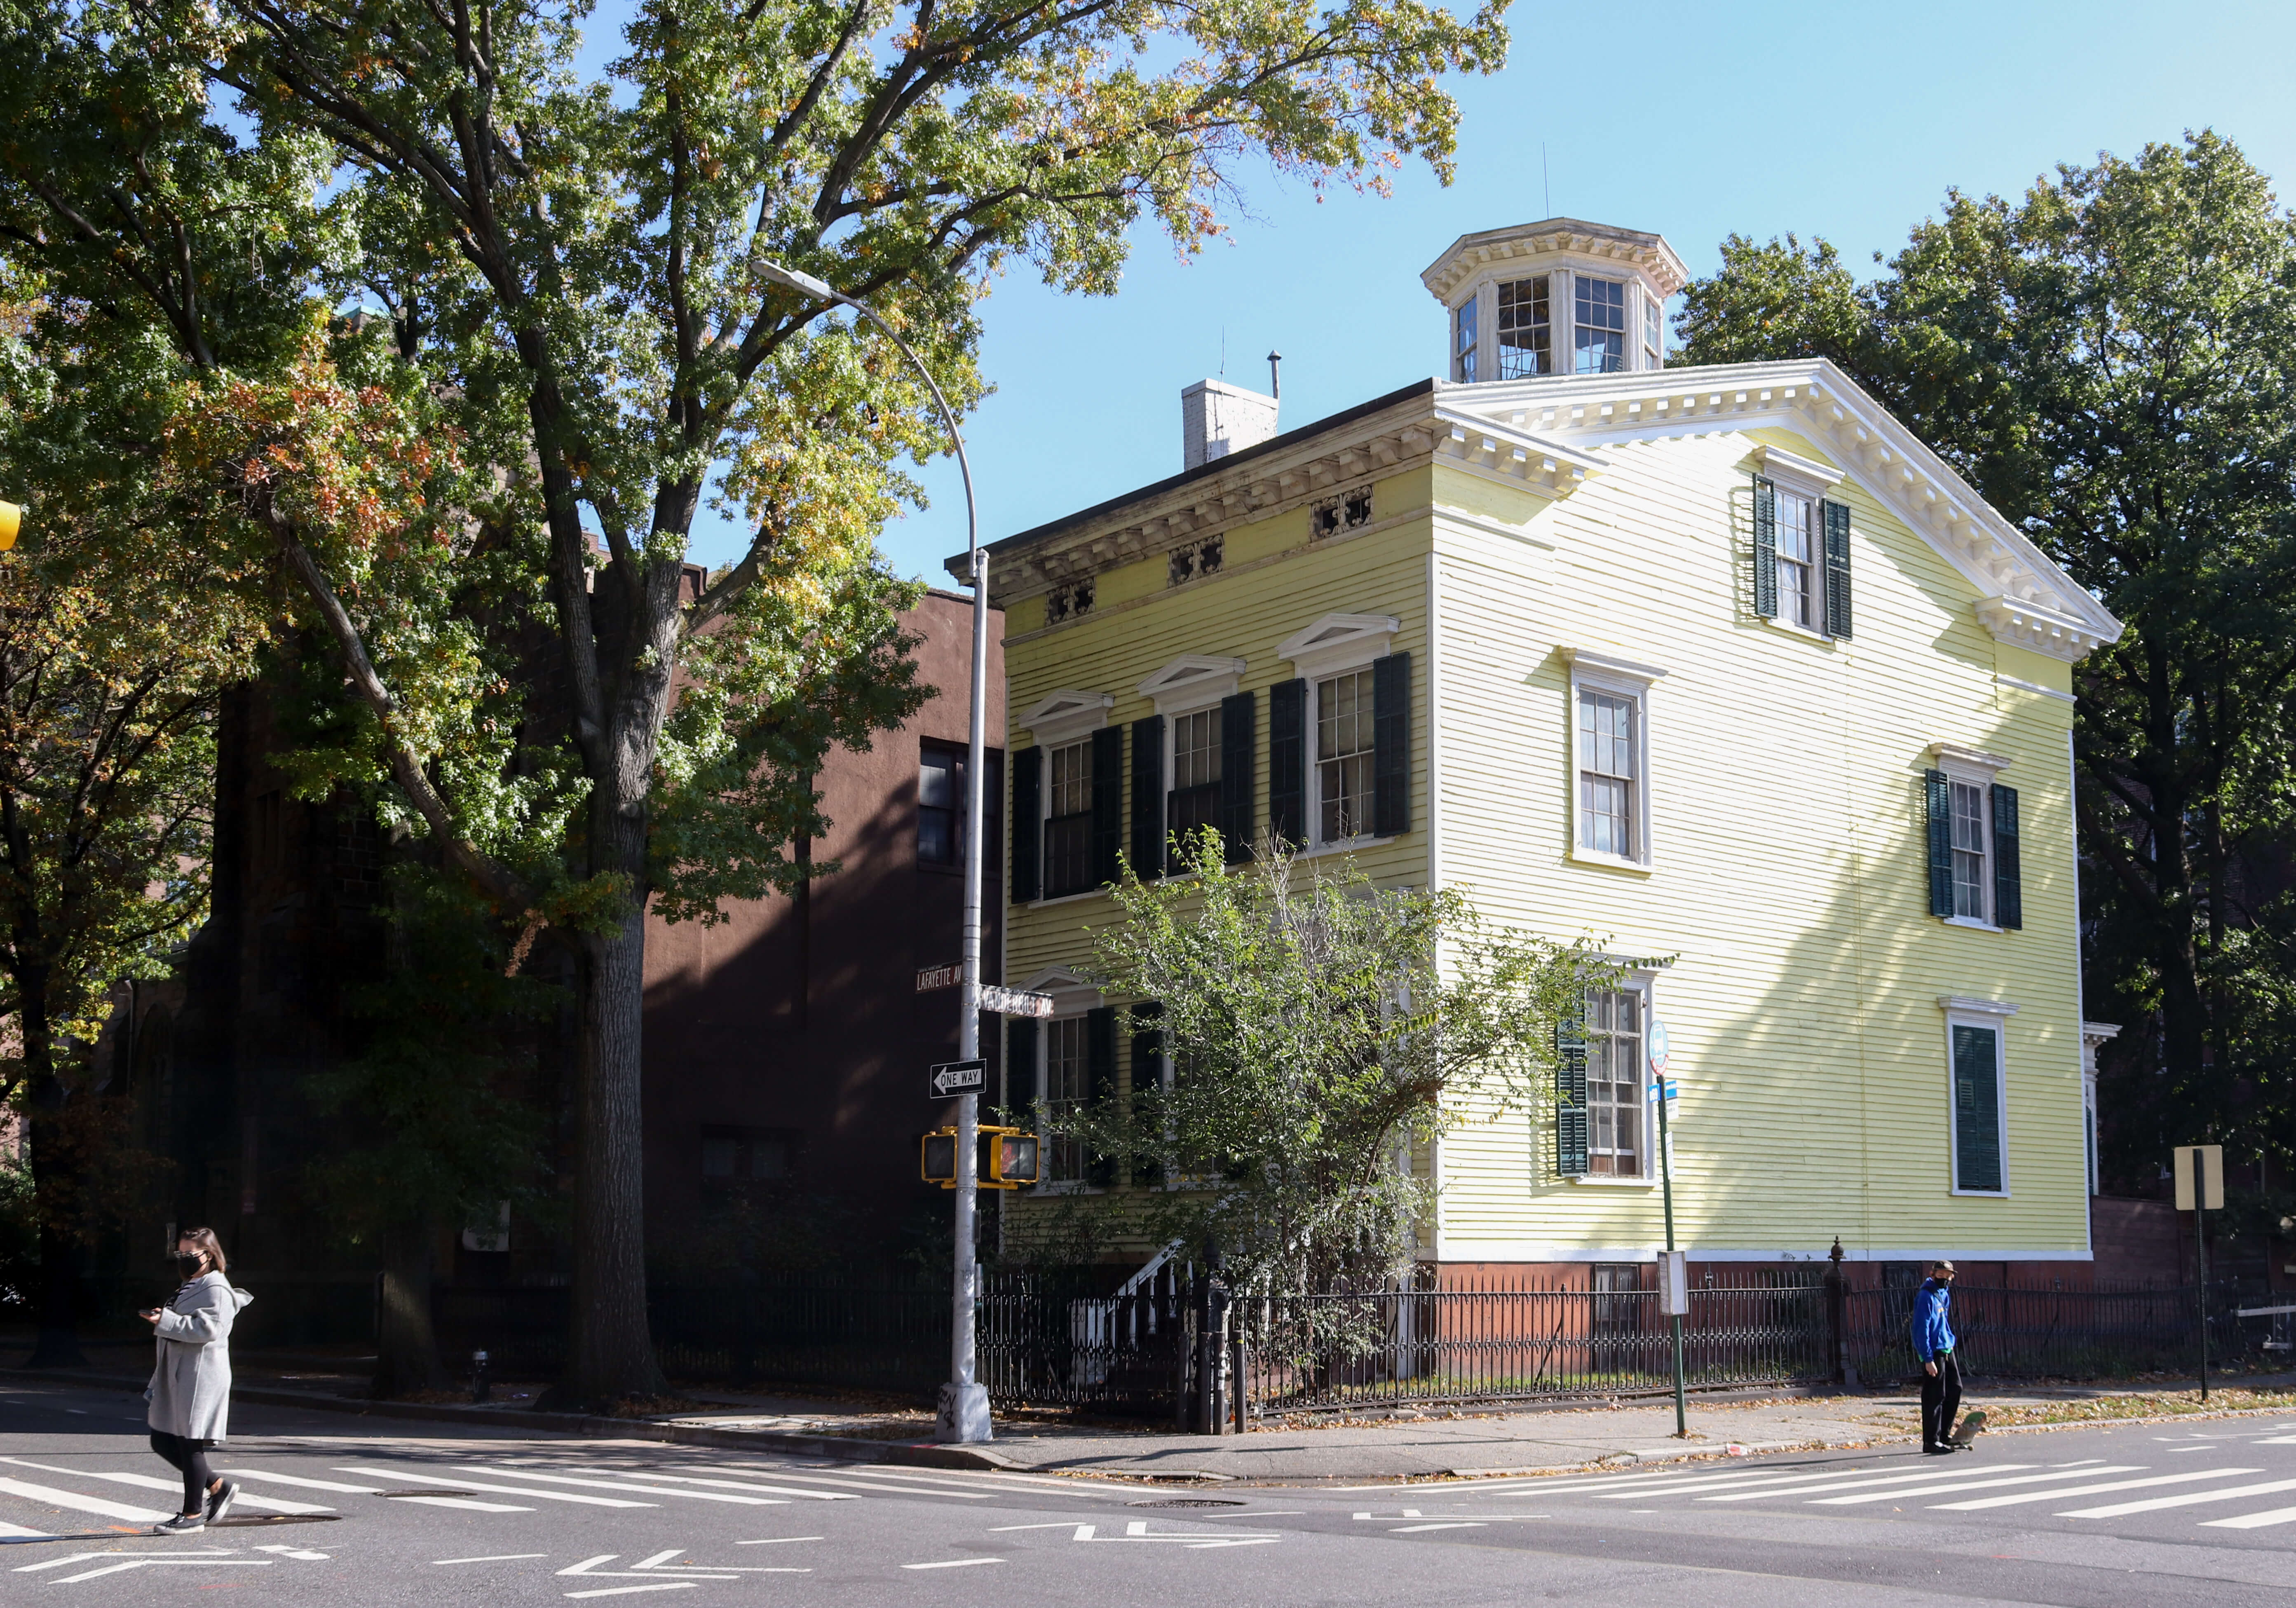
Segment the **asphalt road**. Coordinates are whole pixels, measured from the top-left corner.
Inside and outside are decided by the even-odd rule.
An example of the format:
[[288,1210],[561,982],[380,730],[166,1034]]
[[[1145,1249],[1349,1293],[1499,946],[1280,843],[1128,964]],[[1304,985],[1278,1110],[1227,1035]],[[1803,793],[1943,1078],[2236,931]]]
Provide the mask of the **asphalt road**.
[[1971,1453],[1928,1460],[1905,1448],[1702,1464],[1621,1474],[1350,1488],[1161,1487],[1065,1478],[841,1464],[659,1444],[496,1436],[255,1407],[234,1411],[235,1439],[214,1459],[247,1488],[234,1521],[198,1537],[161,1538],[134,1533],[174,1505],[175,1480],[142,1441],[140,1401],[118,1391],[0,1383],[0,1602],[134,1605],[208,1602],[220,1589],[250,1604],[537,1604],[689,1593],[693,1608],[941,1608],[945,1604],[1220,1604],[1612,1603],[1794,1608],[1980,1602],[2157,1608],[2296,1608],[2296,1418],[1990,1435]]

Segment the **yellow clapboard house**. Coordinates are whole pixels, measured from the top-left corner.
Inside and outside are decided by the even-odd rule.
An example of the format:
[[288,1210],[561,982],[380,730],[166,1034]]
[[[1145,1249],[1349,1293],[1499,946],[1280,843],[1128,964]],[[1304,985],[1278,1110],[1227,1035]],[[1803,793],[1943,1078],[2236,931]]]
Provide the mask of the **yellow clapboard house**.
[[[1169,829],[1217,825],[1239,857],[1271,831],[1397,884],[1459,886],[1497,921],[1673,962],[1590,1002],[1585,1054],[1549,1115],[1472,1118],[1421,1161],[1440,1189],[1420,1251],[1434,1262],[1547,1269],[1647,1260],[1663,1234],[1646,1089],[1648,1028],[1663,1020],[1681,1092],[1676,1137],[1677,1220],[1694,1265],[1817,1258],[1837,1239],[1852,1260],[1908,1260],[1939,1253],[2078,1275],[2090,1253],[2070,742],[2072,667],[2120,626],[1890,414],[1824,360],[1666,368],[1660,318],[1685,271],[1662,237],[1560,218],[1462,237],[1423,276],[1449,313],[1448,373],[1279,435],[1274,399],[1211,381],[1185,393],[1185,472],[995,545],[991,591],[1007,622],[1011,866],[1004,977],[1056,997],[1052,1020],[1007,1023],[1007,1103],[1084,1101],[1157,1075],[1152,1040],[1083,980],[1119,853],[1152,868]],[[1122,1186],[1054,1146],[1046,1191]]]

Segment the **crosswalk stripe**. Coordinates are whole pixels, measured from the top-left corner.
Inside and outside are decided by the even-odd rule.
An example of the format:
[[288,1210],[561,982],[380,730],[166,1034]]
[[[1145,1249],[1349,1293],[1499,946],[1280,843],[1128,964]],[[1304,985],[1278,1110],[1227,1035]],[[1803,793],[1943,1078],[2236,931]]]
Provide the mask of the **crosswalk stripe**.
[[830,1492],[783,1487],[762,1483],[750,1480],[727,1480],[650,1473],[644,1477],[666,1483],[688,1483],[742,1491],[761,1492],[785,1497],[829,1501],[862,1499],[842,1492]]
[[2296,1522],[2296,1505],[2223,1519],[2202,1522],[2204,1527],[2236,1529],[2243,1530]]
[[1636,1499],[1647,1495],[1672,1495],[1730,1486],[1742,1489],[1780,1485],[1798,1485],[1814,1488],[1821,1482],[1836,1482],[1874,1474],[1877,1471],[1868,1467],[1816,1476],[1806,1471],[1763,1475],[1747,1474],[1669,1480],[1625,1489],[1592,1493],[1593,1499]]
[[2141,1472],[2143,1465],[2107,1465],[2098,1468],[1997,1478],[1959,1480],[1876,1491],[1866,1491],[1846,1496],[1820,1497],[1808,1499],[1811,1505],[1850,1505],[1901,1499],[1905,1497],[2053,1481],[2077,1480],[2098,1475]]
[[974,1500],[992,1500],[987,1493],[939,1489],[931,1486],[899,1484],[888,1481],[876,1480],[865,1481],[847,1477],[808,1473],[800,1474],[784,1473],[775,1477],[846,1489],[942,1496]]
[[471,1471],[493,1477],[510,1477],[578,1487],[732,1504],[756,1505],[788,1505],[787,1499],[759,1496],[736,1495],[721,1491],[676,1489],[665,1485],[644,1485],[624,1481],[600,1481],[545,1473],[532,1469],[507,1469],[471,1464]]
[[2296,1489],[2296,1479],[2267,1481],[2241,1486],[2113,1504],[2059,1513],[2053,1516],[2070,1518],[2108,1518],[2139,1513],[2199,1505]]
[[1090,1499],[1121,1502],[1160,1489],[1151,1485],[1043,1478],[1001,1473],[962,1473],[905,1467],[881,1474],[872,1469],[852,1468],[845,1471],[862,1482],[888,1489],[915,1487],[954,1493],[961,1489],[989,1496],[1033,1494],[1035,1490],[1054,1490]]
[[0,1522],[0,1537],[19,1538],[48,1538],[53,1532],[30,1529]]
[[216,1471],[229,1477],[256,1480],[263,1482],[348,1494],[379,1495],[381,1488],[315,1479],[249,1468],[227,1468]]
[[120,1504],[8,1477],[0,1477],[0,1491],[45,1502],[66,1509],[145,1522],[155,1522],[171,1517],[172,1514]]
[[2112,1491],[2187,1483],[2256,1473],[2262,1470],[2242,1468],[2223,1468],[2120,1481],[2038,1492],[2029,1492],[1931,1505],[1938,1511],[1979,1511],[2005,1506],[2056,1501],[2070,1497],[2106,1493]]
[[[1906,1473],[1883,1475],[1866,1470],[1849,1474],[1827,1476],[1775,1488],[1695,1497],[1698,1501],[1710,1503],[1734,1502],[1795,1496],[1812,1491],[1823,1493],[1838,1489],[1867,1487],[1895,1487],[1938,1479],[1936,1472]],[[1988,1472],[2029,1469],[2037,1465],[2006,1464],[1991,1465]]]
[[439,1496],[406,1496],[390,1498],[396,1501],[462,1510],[496,1513],[530,1513],[537,1510],[526,1506],[492,1503],[472,1499]]
[[[20,1458],[0,1458],[10,1464],[164,1491],[181,1491],[183,1481],[140,1473],[108,1472],[52,1465]],[[242,1490],[237,1501],[250,1507],[290,1514],[333,1514],[334,1508],[266,1497]]]
[[551,1490],[474,1482],[466,1479],[447,1479],[371,1465],[338,1465],[335,1472],[370,1474],[461,1490],[469,1490],[497,1495],[516,1495],[582,1505],[628,1508],[654,1507],[656,1504]]

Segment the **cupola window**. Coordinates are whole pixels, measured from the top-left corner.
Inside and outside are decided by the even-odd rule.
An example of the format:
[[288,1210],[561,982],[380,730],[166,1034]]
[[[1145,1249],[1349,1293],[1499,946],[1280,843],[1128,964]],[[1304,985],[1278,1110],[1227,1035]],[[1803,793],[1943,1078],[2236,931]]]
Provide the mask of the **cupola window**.
[[1478,369],[1477,299],[1471,295],[1456,310],[1455,316],[1455,366],[1456,378],[1462,382],[1473,383],[1479,379]]
[[1544,275],[1498,285],[1498,378],[1505,381],[1554,373],[1550,304],[1550,276]]
[[1628,367],[1627,353],[1626,283],[1581,274],[1575,276],[1575,372],[1582,374],[1622,372]]

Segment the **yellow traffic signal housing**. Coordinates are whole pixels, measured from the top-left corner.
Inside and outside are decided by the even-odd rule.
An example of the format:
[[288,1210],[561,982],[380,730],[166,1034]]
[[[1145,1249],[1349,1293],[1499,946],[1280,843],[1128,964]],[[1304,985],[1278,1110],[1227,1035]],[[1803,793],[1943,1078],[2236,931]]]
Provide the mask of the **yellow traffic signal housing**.
[[22,511],[19,505],[0,500],[0,553],[12,550],[20,533]]
[[[1012,1190],[1036,1185],[1039,1180],[1039,1144],[1036,1134],[1027,1129],[984,1125],[978,1129],[980,1144],[977,1187]],[[921,1136],[921,1178],[952,1191],[955,1186],[956,1158],[956,1129],[945,1127]]]

